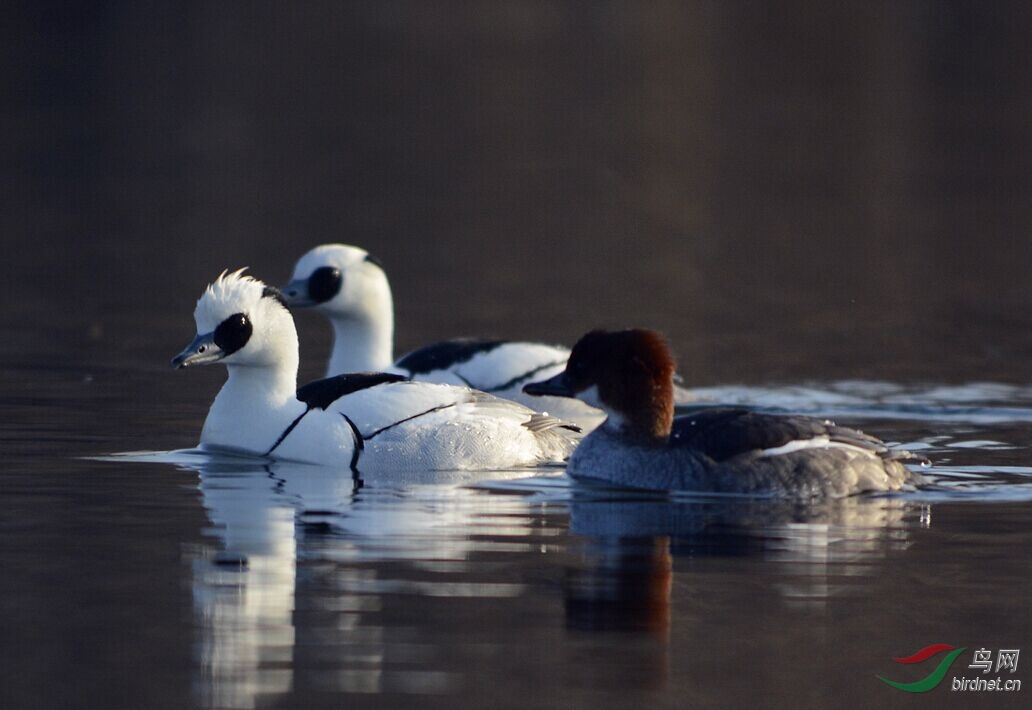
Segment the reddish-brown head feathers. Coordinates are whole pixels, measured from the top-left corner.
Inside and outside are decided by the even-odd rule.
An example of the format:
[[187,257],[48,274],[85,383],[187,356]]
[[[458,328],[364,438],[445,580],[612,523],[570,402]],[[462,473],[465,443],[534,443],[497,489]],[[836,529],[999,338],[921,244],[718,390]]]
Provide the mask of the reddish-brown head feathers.
[[662,441],[669,436],[673,413],[673,379],[675,364],[671,351],[663,336],[654,331],[642,329],[631,329],[611,332],[593,331],[584,336],[574,347],[567,368],[567,374],[571,385],[579,392],[598,385],[598,395],[611,411],[620,413],[622,427],[631,435],[647,441]]

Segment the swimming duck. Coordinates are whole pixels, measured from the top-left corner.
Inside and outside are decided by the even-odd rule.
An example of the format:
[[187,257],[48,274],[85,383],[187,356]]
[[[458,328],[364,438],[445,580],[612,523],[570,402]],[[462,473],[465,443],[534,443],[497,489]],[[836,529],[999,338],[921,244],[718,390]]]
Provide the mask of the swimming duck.
[[545,379],[562,371],[569,355],[569,348],[541,343],[487,339],[453,339],[421,347],[394,361],[393,351],[394,321],[392,293],[383,265],[363,248],[341,244],[326,244],[314,248],[302,256],[295,266],[292,278],[281,290],[290,307],[311,307],[328,317],[334,332],[333,346],[326,376],[359,371],[391,371],[415,380],[467,386],[527,405],[587,428],[597,425],[603,419],[600,412],[576,400],[547,397],[534,398],[524,395],[521,388],[525,384]]
[[579,435],[556,418],[537,414],[528,408],[469,388],[410,381],[393,373],[352,373],[322,380],[297,388],[298,340],[292,317],[279,291],[239,271],[221,274],[201,295],[194,313],[198,336],[171,362],[175,368],[222,362],[228,368],[228,378],[212,404],[201,433],[201,447],[296,461],[366,468],[381,466],[397,469],[496,469],[564,459],[570,453]]
[[564,371],[545,381],[524,386],[528,394],[575,397],[604,411],[607,417],[603,424],[585,437],[570,459],[567,470],[573,478],[595,479],[622,486],[653,489],[778,495],[796,498],[841,497],[868,491],[893,491],[921,483],[921,477],[902,464],[913,456],[907,452],[892,450],[874,436],[811,417],[764,414],[740,408],[701,408],[674,418],[672,389],[675,364],[668,344],[657,332],[639,329],[610,332],[593,330],[576,343]]

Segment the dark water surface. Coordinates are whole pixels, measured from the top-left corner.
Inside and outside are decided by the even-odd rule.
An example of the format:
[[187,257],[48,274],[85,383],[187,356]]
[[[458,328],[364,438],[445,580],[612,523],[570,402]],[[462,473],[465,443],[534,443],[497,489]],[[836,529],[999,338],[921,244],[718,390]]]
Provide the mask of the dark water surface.
[[[1025,3],[412,3],[39,3],[2,11],[9,98],[5,103],[0,226],[4,248],[0,394],[0,707],[643,707],[1020,706],[1023,693],[951,692],[952,677],[1030,679],[1023,657],[1014,673],[968,668],[975,650],[1024,649],[1032,638],[1027,598],[1032,522],[1032,259],[1030,5]],[[93,460],[120,451],[164,452],[193,446],[223,371],[171,372],[167,360],[193,338],[192,303],[222,268],[243,266],[277,284],[304,250],[326,240],[360,243],[385,261],[395,292],[398,352],[440,337],[469,333],[570,343],[591,326],[650,325],[668,332],[690,384],[711,398],[832,416],[928,455],[933,490],[796,508],[760,501],[649,497],[573,484],[557,468],[421,482],[363,479],[333,470],[174,455]],[[936,689],[908,694],[876,680],[920,681],[943,656],[907,666],[892,661],[939,642],[966,648]],[[322,372],[329,334],[315,316],[301,314],[302,378]]]

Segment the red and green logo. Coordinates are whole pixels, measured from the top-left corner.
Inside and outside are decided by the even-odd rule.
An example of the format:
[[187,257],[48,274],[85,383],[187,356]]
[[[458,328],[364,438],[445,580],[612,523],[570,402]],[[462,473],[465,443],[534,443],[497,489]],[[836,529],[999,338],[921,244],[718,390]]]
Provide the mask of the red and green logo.
[[892,659],[900,663],[907,664],[919,663],[945,650],[952,650],[939,664],[938,667],[922,680],[911,683],[901,683],[889,680],[880,676],[875,676],[880,680],[891,686],[903,691],[915,693],[928,691],[938,686],[945,676],[954,660],[964,651],[966,647],[957,648],[947,644],[934,644],[922,649],[909,657]]

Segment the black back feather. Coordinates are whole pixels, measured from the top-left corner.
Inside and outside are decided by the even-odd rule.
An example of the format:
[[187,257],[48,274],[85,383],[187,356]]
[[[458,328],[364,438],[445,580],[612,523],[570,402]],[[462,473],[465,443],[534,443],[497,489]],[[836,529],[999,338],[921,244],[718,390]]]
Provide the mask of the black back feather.
[[806,440],[821,436],[828,436],[830,441],[854,446],[882,454],[889,455],[886,445],[877,438],[849,428],[836,425],[830,421],[801,416],[766,414],[745,409],[717,407],[701,409],[683,414],[674,419],[670,440],[670,446],[694,448],[719,462],[750,451],[776,448],[797,440]]
[[364,373],[350,373],[314,381],[305,385],[298,389],[296,395],[298,400],[304,402],[309,409],[319,408],[324,410],[334,401],[348,394],[385,383],[405,381],[409,378],[399,374],[379,372],[368,372]]
[[415,374],[420,374],[448,368],[457,364],[468,361],[478,354],[491,351],[509,341],[502,340],[485,340],[461,338],[444,341],[419,348],[405,355],[396,362],[397,366]]

